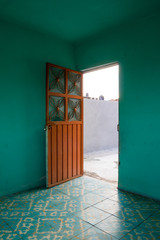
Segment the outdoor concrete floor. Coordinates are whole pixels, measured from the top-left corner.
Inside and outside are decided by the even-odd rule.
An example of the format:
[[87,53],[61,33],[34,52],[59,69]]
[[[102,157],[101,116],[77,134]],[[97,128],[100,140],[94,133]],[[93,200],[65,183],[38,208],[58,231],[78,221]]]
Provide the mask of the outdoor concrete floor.
[[118,181],[118,149],[109,149],[107,150],[95,152],[87,153],[84,154],[84,174],[88,176],[91,176],[95,178],[102,179],[106,181],[117,185]]

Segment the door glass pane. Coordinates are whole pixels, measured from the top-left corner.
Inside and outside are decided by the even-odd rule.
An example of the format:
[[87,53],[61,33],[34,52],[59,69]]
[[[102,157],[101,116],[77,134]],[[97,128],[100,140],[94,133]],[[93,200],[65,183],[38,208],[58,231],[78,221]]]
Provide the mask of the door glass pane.
[[49,69],[49,90],[50,92],[63,93],[64,95],[65,91],[65,71],[62,69],[57,68],[50,66]]
[[62,97],[49,96],[49,120],[52,121],[64,121],[65,119],[65,99]]
[[68,120],[71,121],[80,121],[81,119],[81,101],[82,100],[78,99],[69,98],[68,101]]
[[68,72],[68,94],[75,95],[76,95],[80,96],[81,94],[81,74],[79,74],[72,72]]

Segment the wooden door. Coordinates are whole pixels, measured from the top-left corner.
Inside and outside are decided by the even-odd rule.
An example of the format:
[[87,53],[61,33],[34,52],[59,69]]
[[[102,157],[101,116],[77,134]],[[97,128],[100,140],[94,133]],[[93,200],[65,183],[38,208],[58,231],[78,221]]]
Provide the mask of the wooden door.
[[47,63],[46,68],[46,110],[47,140],[47,187],[51,187],[58,184],[83,175],[83,111],[82,78],[82,73],[61,67],[53,64]]

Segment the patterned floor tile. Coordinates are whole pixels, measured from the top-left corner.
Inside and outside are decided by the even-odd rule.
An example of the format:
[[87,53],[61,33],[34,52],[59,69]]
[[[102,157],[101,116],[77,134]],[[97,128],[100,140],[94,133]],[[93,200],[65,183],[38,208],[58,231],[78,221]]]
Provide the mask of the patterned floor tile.
[[136,225],[136,224],[131,223],[118,218],[114,216],[112,216],[108,218],[97,224],[96,223],[96,227],[97,227],[101,230],[106,232],[107,233],[108,233],[113,236],[118,238],[119,239],[124,236],[133,229]]
[[54,189],[52,188],[50,189],[40,188],[38,189],[34,189],[29,191],[25,191],[23,192],[10,195],[9,194],[9,198],[10,200],[14,199],[29,200],[27,199],[33,200],[38,198],[38,199],[47,197],[51,197],[52,195],[57,193],[58,192]]
[[133,204],[133,208],[138,209],[148,210],[152,211],[152,210],[156,211],[160,210],[160,204],[155,202],[151,200],[145,200],[144,202],[143,198],[141,201],[140,199],[137,203]]
[[[50,201],[49,202],[49,198],[48,200],[44,199],[39,199],[35,200],[33,205],[32,206],[30,210],[33,211],[45,211],[47,206],[48,206]],[[55,203],[54,206],[56,205]]]
[[125,203],[129,205],[132,204],[132,208],[133,207],[137,209],[149,210],[152,211],[153,209],[157,210],[155,209],[160,209],[160,204],[151,199],[146,198],[141,196],[130,193],[119,191],[117,194],[110,198],[110,199],[121,203]]
[[38,199],[34,201],[30,209],[32,211],[50,211],[54,210],[55,206],[59,204],[63,204],[61,203],[69,201],[72,199],[70,197],[65,194],[61,193],[56,194],[52,195],[52,197],[48,198],[46,198],[38,200]]
[[[49,212],[42,212],[44,211],[36,212],[17,212],[17,214],[16,215],[8,214],[7,216],[3,216],[3,218],[2,218],[13,230],[18,232],[19,234],[23,234],[18,231],[24,226],[28,224],[29,224],[29,220],[31,224],[28,230],[26,231],[32,232],[33,228],[33,226],[36,226],[40,220],[51,225],[53,223],[55,223],[55,219],[63,218],[67,216],[69,212],[65,211],[59,211],[59,209],[55,209],[55,211]],[[24,234],[26,234],[25,232]]]
[[[48,199],[52,201],[59,201],[57,202],[61,201],[62,202],[64,200],[68,200],[71,198],[69,197],[65,194],[61,193],[63,192],[59,192],[57,193],[52,195],[51,197],[47,198]],[[46,201],[46,198],[45,199]]]
[[69,189],[74,186],[75,186],[75,183],[73,183],[73,179],[72,181],[69,181],[61,184],[53,187],[54,190],[57,191],[68,189]]
[[81,177],[79,178],[73,179],[72,182],[72,186],[76,186],[77,187],[81,185],[86,184],[93,181],[92,178],[88,177]]
[[9,197],[7,198],[3,198],[5,199],[1,200],[0,205],[0,209],[1,211],[5,209],[8,209],[15,210],[19,208],[20,208],[20,207],[25,200],[18,199],[17,201],[17,199],[13,199]]
[[61,190],[63,193],[73,197],[77,197],[82,196],[85,194],[89,193],[90,191],[85,189],[81,189],[74,186],[75,187],[71,187],[66,189]]
[[[63,224],[64,231],[67,232],[64,235],[65,237],[70,238],[75,236],[82,232],[91,227],[92,226],[88,223],[71,214],[67,214],[69,215],[60,218]],[[56,219],[55,222],[57,221]],[[62,232],[63,234],[63,231]]]
[[21,218],[33,216],[38,216],[39,214],[39,212],[29,211],[20,211],[16,210],[18,211],[13,211],[6,209],[4,209],[4,210],[0,212],[0,218],[4,220],[7,219],[17,218]]
[[[49,189],[40,188],[0,198],[0,240],[5,239],[14,239],[47,240],[88,239],[86,240],[117,239],[137,239],[139,240],[160,239],[160,205],[158,202],[136,195],[117,190],[115,185],[96,179],[88,177],[81,177]],[[96,227],[92,226],[96,223]]]
[[148,233],[144,232],[142,234],[136,233],[135,233],[132,231],[126,235],[122,238],[120,239],[123,240],[156,240],[160,239],[160,234],[154,233],[156,232],[152,232]]
[[87,190],[91,192],[98,189],[99,187],[97,185],[93,184],[87,184],[89,185],[85,184],[78,187],[84,190]]
[[46,219],[48,225],[50,225],[51,229],[46,228],[46,226],[42,228],[42,224],[41,227],[41,229],[38,227],[39,222],[35,228],[35,229],[34,233],[32,228],[32,231],[28,232],[27,236],[24,237],[24,239],[50,239],[50,240],[54,239],[58,240],[59,239],[70,239],[91,227],[91,225],[76,217],[70,214],[70,215],[62,217],[57,218],[57,217],[53,220],[52,218],[51,222],[49,218],[45,219],[43,219],[43,223]]
[[130,207],[123,208],[115,213],[113,214],[117,217],[120,218],[125,221],[129,221],[129,222],[138,224],[142,222],[147,219],[147,218],[153,214],[153,211],[137,209],[132,208],[132,206]]
[[[71,187],[83,188],[84,187],[89,184],[95,184],[97,183],[98,185],[99,181],[99,180],[97,181],[96,179],[89,177],[78,177],[80,178],[76,178],[71,181],[69,181],[67,182],[54,187],[57,190],[67,189]],[[101,185],[102,187],[102,182],[104,181],[101,181]]]
[[125,203],[120,203],[115,201],[109,200],[111,199],[107,199],[99,203],[94,205],[94,207],[95,207],[102,210],[107,212],[111,214],[113,214],[118,211],[122,209],[122,208],[127,206],[126,205]]
[[133,204],[137,202],[138,201],[138,197],[132,194],[126,193],[127,192],[118,191],[116,195],[112,196],[110,199],[121,203],[125,203],[129,205],[129,204]]
[[[29,211],[13,211],[6,209],[0,212],[0,217],[3,219],[11,219],[15,217],[18,218],[29,217],[36,216],[41,217],[48,216],[52,217],[53,216],[63,216],[67,213],[71,213],[79,211],[89,207],[90,205],[83,202],[77,201],[74,199],[69,199],[69,201],[62,202],[61,204],[51,206],[48,211],[48,209],[46,205],[44,206],[45,202],[47,204],[45,200],[43,203],[42,200],[39,200],[38,211],[36,207],[33,209]],[[42,201],[42,205],[40,205],[40,204]]]
[[102,196],[106,197],[104,198],[109,198],[117,194],[117,192],[115,190],[111,189],[104,188],[106,189],[102,188],[100,188],[95,190],[92,192],[92,193]]
[[33,206],[34,200],[29,200],[31,199],[25,200],[17,199],[13,199],[6,207],[7,210],[12,211],[25,211],[23,210],[27,211],[31,210],[32,206]]
[[77,236],[72,239],[75,240],[77,239],[78,240],[114,240],[118,239],[100,230],[95,227],[91,227],[91,228]]
[[96,224],[101,221],[110,216],[111,215],[103,211],[93,207],[90,207],[86,209],[76,213],[74,214],[83,220],[90,223],[91,224],[95,225]]
[[112,184],[107,183],[104,181],[97,179],[89,177],[79,177],[81,178],[77,178],[73,180],[72,181],[72,187],[74,187],[74,186],[78,188],[85,189],[89,191],[93,191],[100,188],[104,186],[104,188],[110,189],[112,188]]
[[4,209],[0,211],[0,218],[3,219],[3,217],[7,217],[8,216],[11,214],[13,217],[13,211],[9,211],[6,209]]
[[[21,199],[17,199],[10,197],[7,198],[7,199],[0,203],[1,210],[7,209],[13,211],[22,210],[26,209],[27,211],[30,210],[31,206],[32,206],[34,200],[32,199],[33,200],[26,199],[28,200]],[[2,204],[2,208],[1,206]]]
[[56,210],[58,206],[59,211],[66,211],[70,213],[72,213],[80,211],[89,207],[90,207],[90,205],[81,201],[75,199],[71,199],[68,201],[64,202],[61,204],[56,206],[55,208]]
[[8,225],[9,226],[11,227],[13,231],[16,231],[17,226],[22,222],[23,217],[13,217],[11,218],[3,218],[3,219]]
[[1,233],[0,231],[0,240],[23,240],[15,233]]
[[25,200],[38,198],[39,195],[38,192],[33,194],[32,193],[27,191],[28,192],[17,193],[19,194],[13,194],[9,196],[9,199],[12,200]]
[[[46,233],[50,233],[52,231],[56,231],[58,230],[54,230],[58,227],[56,223],[53,228],[53,219],[48,218],[30,217],[25,217],[27,218],[23,218],[16,226],[16,228],[14,228],[15,233],[16,231],[23,239],[23,236],[28,235],[30,235],[36,233],[43,234],[44,232]],[[52,227],[51,227],[49,223],[52,223]]]
[[150,221],[160,221],[160,210],[158,211],[157,211],[147,220]]
[[0,211],[4,210],[8,205],[12,203],[13,202],[8,199],[4,199],[6,200],[0,201]]
[[23,239],[26,240],[67,240],[71,238],[66,238],[65,236],[61,235],[58,233],[52,233],[54,234],[50,233],[42,233],[44,234],[33,233],[35,234],[23,236]]
[[103,185],[100,186],[100,188],[103,188],[105,190],[111,190],[118,191],[117,185],[106,182],[104,182]]
[[0,234],[5,233],[12,233],[12,229],[8,226],[6,222],[1,219],[0,220]]
[[[49,234],[52,230],[52,232],[55,231],[56,233],[58,226],[58,219],[60,222],[59,218],[55,217],[49,218],[51,217],[38,217],[33,215],[32,217],[22,217],[24,218],[16,217],[8,219],[7,218],[3,219],[7,222],[8,226],[9,224],[15,233],[16,233],[23,238],[23,236],[37,233],[40,234],[47,233]],[[53,222],[56,218],[57,222]]]
[[102,201],[106,198],[102,197],[104,196],[100,196],[93,193],[87,193],[89,194],[85,194],[84,196],[75,197],[76,200],[79,201],[92,205]]
[[159,214],[155,214],[150,217],[136,228],[123,238],[126,239],[137,239],[142,240],[140,239],[155,240],[160,239],[160,214],[158,213]]
[[68,215],[69,214],[68,211],[66,211],[62,209],[61,209],[57,206],[56,205],[57,209],[56,207],[54,211],[49,211],[51,212],[45,211],[47,212],[43,211],[37,212],[37,215],[36,216],[40,218],[46,218],[53,219],[63,217]]
[[84,189],[89,191],[93,191],[98,189],[104,186],[102,185],[106,183],[101,184],[98,182],[87,182],[89,183],[85,183],[78,186],[79,188]]

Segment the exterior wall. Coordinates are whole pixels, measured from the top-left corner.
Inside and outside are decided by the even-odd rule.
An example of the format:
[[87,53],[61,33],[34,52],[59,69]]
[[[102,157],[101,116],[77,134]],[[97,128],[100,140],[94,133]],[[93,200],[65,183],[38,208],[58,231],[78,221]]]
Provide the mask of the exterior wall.
[[117,148],[118,146],[118,134],[117,130],[118,118],[118,102],[116,101],[106,101],[100,100],[84,99],[84,153],[92,152],[95,151],[106,150],[112,148]]

